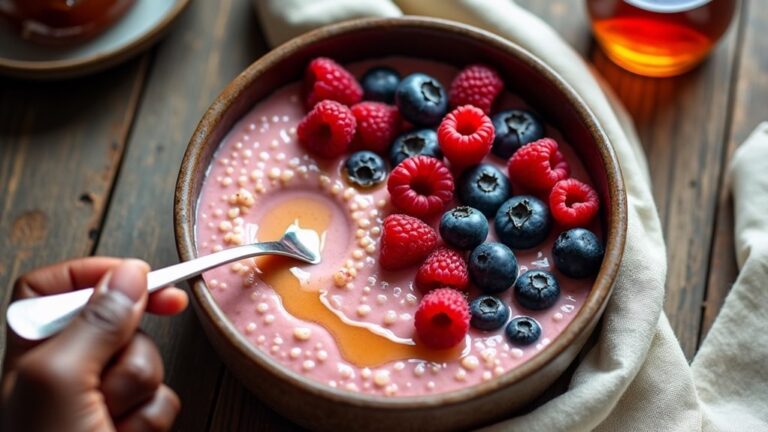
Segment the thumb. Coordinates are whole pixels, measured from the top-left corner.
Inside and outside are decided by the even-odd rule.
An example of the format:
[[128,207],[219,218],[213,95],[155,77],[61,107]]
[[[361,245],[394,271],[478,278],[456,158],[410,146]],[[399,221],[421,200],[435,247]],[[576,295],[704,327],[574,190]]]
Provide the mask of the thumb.
[[94,294],[84,308],[62,332],[48,343],[47,347],[62,363],[70,365],[75,370],[100,375],[103,369],[114,355],[125,346],[135,332],[145,308],[147,299],[147,273],[150,267],[144,261],[130,259],[124,261],[104,276],[96,287]]

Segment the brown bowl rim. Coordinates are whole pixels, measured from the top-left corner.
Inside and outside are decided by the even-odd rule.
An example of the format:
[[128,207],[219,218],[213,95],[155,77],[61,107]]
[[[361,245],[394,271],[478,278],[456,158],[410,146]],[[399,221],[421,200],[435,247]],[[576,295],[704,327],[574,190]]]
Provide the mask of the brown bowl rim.
[[187,7],[192,0],[175,0],[174,4],[165,17],[146,33],[123,47],[109,51],[90,55],[86,57],[73,59],[33,61],[21,60],[16,60],[0,57],[0,73],[9,76],[27,79],[36,79],[41,80],[71,78],[97,72],[118,64],[131,58],[147,49],[168,31],[170,27]]
[[338,23],[315,30],[295,38],[274,49],[253,63],[233,80],[222,92],[206,112],[195,130],[183,159],[177,183],[174,210],[175,232],[178,253],[183,262],[196,256],[194,246],[194,213],[198,198],[191,195],[194,167],[200,163],[200,156],[210,133],[249,84],[276,63],[292,55],[304,47],[346,33],[373,28],[401,27],[461,34],[492,46],[496,50],[515,56],[555,85],[577,112],[580,119],[589,129],[605,166],[612,211],[608,212],[604,260],[591,291],[583,306],[562,334],[531,359],[494,380],[453,391],[426,395],[394,397],[360,394],[338,389],[305,377],[286,368],[249,343],[225,317],[206,288],[202,278],[195,278],[192,290],[200,310],[237,349],[240,353],[264,369],[306,392],[338,402],[361,407],[387,409],[417,409],[457,403],[485,395],[524,379],[538,371],[561,354],[588,327],[594,316],[602,311],[612,290],[622,259],[626,237],[627,221],[626,193],[619,163],[608,138],[594,115],[579,95],[554,71],[531,53],[516,44],[484,30],[452,21],[422,17],[400,17],[396,18],[363,18]]

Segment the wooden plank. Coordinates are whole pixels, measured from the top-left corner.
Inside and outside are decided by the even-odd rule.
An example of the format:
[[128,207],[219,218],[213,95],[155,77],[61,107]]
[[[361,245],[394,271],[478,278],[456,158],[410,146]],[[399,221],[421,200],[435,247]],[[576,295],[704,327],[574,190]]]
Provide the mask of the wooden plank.
[[265,405],[253,394],[248,391],[233,375],[226,373],[221,386],[215,412],[212,418],[209,430],[214,431],[280,431],[287,432],[304,430],[273,411]]
[[[0,240],[0,288],[4,305],[16,277],[31,269],[65,259],[89,255],[98,236],[107,199],[122,157],[127,134],[142,87],[147,61],[143,58],[95,76],[58,82],[29,82],[0,78]],[[4,350],[4,329],[0,327],[0,359]]]
[[[97,249],[97,254],[141,257],[156,267],[177,262],[172,219],[175,181],[188,140],[203,113],[226,84],[255,59],[266,51],[250,2],[243,0],[224,0],[217,2],[193,2],[175,28],[157,49],[117,184],[110,206],[102,238]],[[180,431],[201,430],[207,425],[223,367],[204,335],[192,309],[173,319],[147,317],[141,327],[158,342],[166,365],[166,382],[179,393],[184,406],[175,426]]]
[[[766,120],[765,102],[768,98],[768,41],[763,34],[768,23],[768,10],[762,8],[758,1],[753,0],[745,3],[742,13],[742,41],[737,63],[737,71],[734,79],[735,83],[731,126],[726,138],[727,145],[723,157],[726,165],[736,147],[741,144],[759,123]],[[733,212],[730,177],[723,176],[718,204],[717,221],[710,262],[710,271],[701,329],[701,341],[705,337],[720,309],[725,298],[737,276],[737,269],[734,250]]]
[[706,62],[691,72],[678,77],[659,79],[641,77],[623,70],[609,61],[600,50],[595,50],[592,59],[596,67],[614,89],[633,117],[645,150],[651,172],[653,192],[663,225],[668,255],[668,271],[665,310],[687,357],[691,359],[697,347],[702,310],[701,306],[705,293],[718,192],[718,183],[723,166],[722,155],[727,124],[733,63],[737,50],[737,37],[739,22],[738,15],[732,27]]

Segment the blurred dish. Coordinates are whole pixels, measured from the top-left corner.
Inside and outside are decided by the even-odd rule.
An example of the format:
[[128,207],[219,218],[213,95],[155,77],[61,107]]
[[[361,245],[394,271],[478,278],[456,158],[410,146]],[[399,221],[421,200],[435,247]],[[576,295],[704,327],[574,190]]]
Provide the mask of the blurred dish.
[[56,45],[61,46],[78,44],[91,39],[97,36],[115,24],[135,4],[135,0],[0,0],[0,18],[9,23],[14,30],[22,39],[45,45]]
[[[115,23],[93,38],[76,44],[58,45],[41,45],[21,38],[7,21],[0,23],[0,73],[30,79],[51,79],[78,76],[104,69],[126,60],[146,49],[159,39],[187,6],[190,0],[137,0]],[[7,7],[9,0],[0,2],[0,6]]]

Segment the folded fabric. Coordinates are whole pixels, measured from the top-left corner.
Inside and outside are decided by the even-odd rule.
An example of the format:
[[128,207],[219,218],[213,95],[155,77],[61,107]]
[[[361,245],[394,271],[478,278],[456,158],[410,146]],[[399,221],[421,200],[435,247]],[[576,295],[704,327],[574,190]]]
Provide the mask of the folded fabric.
[[261,19],[261,27],[271,46],[275,46],[305,32],[326,24],[356,18],[375,16],[380,17],[392,17],[402,15],[401,11],[390,1],[386,0],[365,1],[357,0],[314,0],[310,1],[302,0],[264,1],[255,0],[255,5]]
[[730,165],[729,174],[733,181],[733,189],[735,224],[735,247],[740,273],[718,316],[691,365],[694,380],[699,397],[710,419],[719,430],[748,431],[768,431],[768,330],[768,175],[768,122],[762,122],[736,151]]
[[[597,344],[583,358],[577,367],[567,391],[525,414],[493,425],[488,430],[562,431],[611,430],[685,431],[698,430],[768,430],[768,390],[765,370],[761,368],[768,356],[768,332],[760,332],[760,324],[765,325],[766,317],[757,309],[766,303],[768,294],[759,285],[759,280],[768,280],[768,247],[763,239],[768,235],[766,220],[759,217],[768,213],[768,178],[759,184],[751,180],[768,167],[744,168],[758,158],[741,156],[741,149],[734,160],[734,186],[744,188],[736,193],[737,213],[737,239],[742,273],[694,363],[689,366],[662,310],[666,270],[666,255],[660,223],[651,192],[648,169],[639,141],[627,114],[595,76],[580,56],[548,25],[510,0],[353,0],[347,1],[285,0],[256,0],[256,6],[269,41],[275,45],[306,30],[342,20],[364,16],[424,15],[454,20],[479,27],[505,37],[530,51],[552,67],[583,97],[606,131],[621,163],[627,188],[629,221],[627,247],[613,294],[606,309]],[[763,165],[768,164],[768,135],[763,133],[761,142],[743,147],[762,150]],[[759,204],[743,204],[747,197],[762,197]]]

